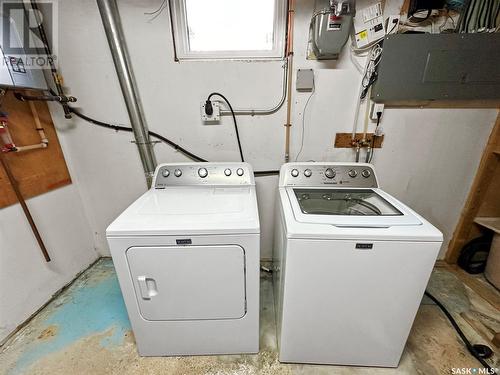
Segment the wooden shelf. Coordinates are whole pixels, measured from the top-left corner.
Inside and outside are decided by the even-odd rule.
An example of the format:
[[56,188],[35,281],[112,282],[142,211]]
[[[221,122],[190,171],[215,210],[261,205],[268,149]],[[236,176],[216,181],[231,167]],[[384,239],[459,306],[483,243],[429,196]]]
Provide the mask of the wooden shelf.
[[377,103],[383,103],[386,108],[426,108],[449,109],[462,108],[466,109],[471,108],[500,108],[500,100],[447,100],[443,99],[429,100],[387,100],[385,101],[379,100],[375,97],[372,97],[372,100]]
[[484,151],[476,175],[452,238],[450,242],[446,256],[446,261],[453,264],[457,262],[460,252],[464,245],[472,239],[481,235],[480,226],[493,230],[497,235],[500,234],[500,201],[498,198],[498,191],[500,191],[500,114],[499,114]]
[[478,224],[495,232],[495,233],[500,234],[500,218],[498,217],[475,217],[474,222]]

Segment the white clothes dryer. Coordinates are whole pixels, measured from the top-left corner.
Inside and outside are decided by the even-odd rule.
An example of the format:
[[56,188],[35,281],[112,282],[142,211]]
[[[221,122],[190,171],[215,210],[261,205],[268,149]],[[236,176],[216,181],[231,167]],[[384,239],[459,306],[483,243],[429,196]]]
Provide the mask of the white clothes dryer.
[[156,169],[152,188],[125,210],[107,229],[107,238],[139,352],[142,356],[161,356],[256,353],[259,347],[259,292],[260,230],[253,170],[247,163],[197,163],[193,164],[163,164]]

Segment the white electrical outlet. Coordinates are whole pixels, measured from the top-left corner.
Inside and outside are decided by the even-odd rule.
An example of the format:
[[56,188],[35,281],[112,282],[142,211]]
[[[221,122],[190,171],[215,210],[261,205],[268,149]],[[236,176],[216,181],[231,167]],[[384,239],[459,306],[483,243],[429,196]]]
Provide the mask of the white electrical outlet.
[[370,112],[370,119],[376,121],[377,121],[377,114],[379,111],[382,115],[383,114],[384,108],[384,104],[382,103],[371,103]]
[[203,122],[207,124],[211,124],[218,123],[220,120],[220,106],[219,102],[215,101],[211,101],[213,111],[212,115],[207,115],[205,111],[205,106],[206,102],[204,101],[203,101],[200,108],[201,112],[201,118]]

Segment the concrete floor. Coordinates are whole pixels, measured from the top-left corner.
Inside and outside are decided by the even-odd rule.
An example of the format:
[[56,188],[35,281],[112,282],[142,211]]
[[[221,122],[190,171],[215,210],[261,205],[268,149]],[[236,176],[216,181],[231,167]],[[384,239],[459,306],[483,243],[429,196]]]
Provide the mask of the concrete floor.
[[[261,352],[257,355],[142,358],[137,355],[133,337],[111,259],[102,259],[80,277],[67,289],[55,299],[5,345],[0,354],[0,374],[194,374],[321,374],[450,374],[452,368],[476,368],[480,365],[465,349],[446,319],[437,307],[425,299],[420,308],[399,367],[394,369],[282,364],[277,360],[273,299],[270,275],[263,274],[261,280]],[[498,333],[500,326],[500,312],[461,283],[452,273],[444,269],[435,269],[429,289],[450,308],[472,342],[487,343],[462,316]],[[498,348],[491,347],[498,350],[490,361],[492,366],[500,367]]]

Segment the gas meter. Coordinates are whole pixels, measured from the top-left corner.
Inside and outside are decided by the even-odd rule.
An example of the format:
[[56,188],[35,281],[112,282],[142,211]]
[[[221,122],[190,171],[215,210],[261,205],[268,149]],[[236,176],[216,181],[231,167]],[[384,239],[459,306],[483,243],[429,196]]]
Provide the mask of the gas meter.
[[318,6],[313,15],[310,25],[310,31],[309,58],[321,60],[326,60],[337,59],[342,48],[345,44],[349,36],[355,12],[355,7],[354,0],[341,1],[331,0],[322,0],[317,2]]

